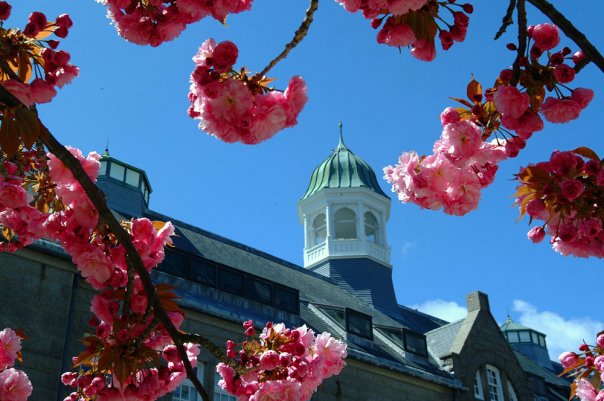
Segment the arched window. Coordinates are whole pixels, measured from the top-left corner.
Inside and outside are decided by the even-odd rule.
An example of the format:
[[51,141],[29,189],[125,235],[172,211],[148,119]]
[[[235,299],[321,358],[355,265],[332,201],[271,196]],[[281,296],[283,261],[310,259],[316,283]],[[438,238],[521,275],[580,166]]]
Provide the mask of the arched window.
[[488,386],[489,394],[489,401],[503,401],[503,395],[501,379],[499,373],[498,369],[492,366],[486,364],[486,370]]
[[508,380],[508,391],[509,401],[518,401],[518,398],[512,385]]
[[376,217],[370,212],[366,212],[364,216],[365,230],[366,239],[371,242],[377,243],[378,241],[379,226]]
[[356,226],[356,215],[354,211],[348,208],[341,208],[334,214],[335,220],[335,235],[336,239],[357,239]]
[[474,395],[476,399],[480,400],[484,400],[483,390],[483,386],[480,373],[480,369],[476,371],[474,386]]
[[326,239],[327,234],[326,223],[326,218],[324,214],[320,214],[313,220],[313,245],[318,245],[324,243]]

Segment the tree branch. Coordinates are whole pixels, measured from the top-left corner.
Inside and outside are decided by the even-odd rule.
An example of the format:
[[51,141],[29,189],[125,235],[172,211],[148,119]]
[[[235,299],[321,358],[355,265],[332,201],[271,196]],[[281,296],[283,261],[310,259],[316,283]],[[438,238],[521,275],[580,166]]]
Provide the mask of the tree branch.
[[517,55],[515,60],[513,64],[513,72],[512,79],[510,84],[515,87],[518,82],[520,77],[520,66],[521,60],[525,57],[526,53],[527,31],[527,19],[525,5],[525,0],[518,0],[517,5],[518,31],[518,44]]
[[[100,220],[106,224],[116,237],[119,243],[123,245],[126,251],[126,260],[128,268],[133,270],[139,275],[147,296],[152,303],[157,319],[164,327],[172,339],[181,358],[189,379],[205,401],[210,401],[209,396],[195,374],[187,355],[178,331],[169,318],[158,297],[150,275],[145,268],[138,252],[134,246],[128,233],[117,220],[107,205],[105,197],[98,187],[91,180],[79,162],[51,133],[40,120],[41,140],[50,152],[54,155],[70,170],[74,177],[80,184],[99,214]],[[0,84],[0,101],[9,106],[16,106],[22,103]]]
[[530,3],[545,15],[556,25],[563,31],[565,35],[578,45],[587,57],[587,60],[576,67],[577,72],[580,70],[591,61],[604,73],[604,58],[593,44],[587,39],[585,35],[581,32],[563,15],[549,2],[545,0],[527,0]]
[[505,15],[502,20],[502,24],[499,30],[496,34],[494,38],[494,40],[500,39],[498,38],[504,33],[505,33],[508,26],[512,24],[513,24],[513,12],[516,6],[516,0],[510,0],[510,2],[507,10]]
[[311,0],[309,6],[309,7],[306,11],[306,15],[301,25],[296,31],[292,40],[286,45],[284,50],[265,67],[258,75],[259,77],[263,77],[280,61],[286,57],[289,53],[298,43],[304,39],[313,20],[314,14],[318,7],[319,0]]

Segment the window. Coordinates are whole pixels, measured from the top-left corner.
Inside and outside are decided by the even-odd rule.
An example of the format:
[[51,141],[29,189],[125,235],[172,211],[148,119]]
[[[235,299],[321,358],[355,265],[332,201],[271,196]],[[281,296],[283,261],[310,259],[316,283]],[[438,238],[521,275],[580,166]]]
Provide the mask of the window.
[[480,370],[477,370],[476,372],[474,384],[474,394],[475,398],[480,400],[484,400],[483,390],[483,386],[480,373]]
[[244,277],[241,273],[228,269],[224,268],[218,268],[218,289],[226,291],[237,295],[244,296],[245,292]]
[[518,401],[518,398],[512,385],[508,380],[508,396],[509,401]]
[[489,401],[503,401],[502,387],[499,372],[495,367],[488,365],[487,364],[486,369],[488,386],[489,394]]
[[334,216],[335,224],[335,235],[336,239],[357,239],[356,226],[356,215],[354,211],[348,208],[342,208],[337,211]]
[[427,348],[425,336],[421,334],[409,331],[410,330],[405,329],[404,333],[405,343],[405,349],[410,352],[423,356],[427,356]]
[[371,339],[373,338],[372,325],[372,320],[371,316],[346,308],[345,312],[346,316],[346,330],[350,333],[366,338]]
[[339,325],[343,328],[345,328],[345,320],[346,322],[345,314],[344,310],[340,308],[332,307],[321,306],[320,309],[331,318]]
[[123,182],[124,180],[125,171],[125,167],[119,164],[115,163],[111,163],[110,167],[109,176]]
[[317,245],[321,244],[325,242],[327,236],[326,219],[324,214],[320,214],[314,219],[313,224],[313,245]]
[[519,339],[518,332],[514,331],[513,332],[509,332],[507,333],[508,341],[511,343],[515,343],[519,342]]
[[263,281],[257,280],[259,279],[249,278],[246,285],[247,297],[253,300],[266,304],[270,305],[271,301],[271,285]]
[[126,173],[126,178],[125,182],[128,184],[138,188],[139,186],[140,177],[140,173],[136,171],[127,168]]
[[299,296],[298,291],[278,286],[274,286],[274,303],[276,307],[289,312],[299,314]]
[[159,270],[167,273],[173,275],[183,277],[185,268],[185,257],[180,254],[170,250],[166,250],[164,259],[158,267]]
[[366,212],[364,216],[365,230],[366,239],[371,242],[378,243],[378,228],[379,228],[377,220],[374,215],[370,212]]
[[214,381],[214,394],[213,401],[237,401],[237,397],[234,396],[229,394],[226,390],[222,389],[217,383],[221,380],[221,376],[216,371]]
[[531,342],[531,339],[530,332],[526,331],[522,331],[518,332],[520,338],[520,342]]
[[207,262],[202,261],[197,259],[191,258],[189,261],[189,265],[188,274],[189,278],[198,282],[211,286],[216,286],[216,266]]
[[[185,379],[179,387],[171,394],[172,396],[171,401],[202,401],[201,397],[190,380]],[[202,384],[204,383],[204,364],[199,362],[195,370],[197,377]]]

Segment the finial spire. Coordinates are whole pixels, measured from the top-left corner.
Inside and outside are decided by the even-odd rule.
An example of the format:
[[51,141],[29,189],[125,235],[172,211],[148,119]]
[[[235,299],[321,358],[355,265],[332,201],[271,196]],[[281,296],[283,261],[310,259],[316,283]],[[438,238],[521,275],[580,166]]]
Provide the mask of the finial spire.
[[345,146],[343,138],[343,125],[341,121],[339,123],[339,141],[338,148],[346,147]]
[[110,156],[109,151],[109,138],[107,138],[105,150],[102,156],[105,157],[106,157]]

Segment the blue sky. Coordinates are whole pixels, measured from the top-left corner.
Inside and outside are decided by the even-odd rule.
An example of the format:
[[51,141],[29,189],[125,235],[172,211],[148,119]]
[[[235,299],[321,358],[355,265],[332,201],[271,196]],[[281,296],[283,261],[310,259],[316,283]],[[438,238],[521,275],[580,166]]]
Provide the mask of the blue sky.
[[[434,63],[418,62],[407,52],[376,44],[375,33],[360,15],[346,13],[334,0],[322,0],[308,37],[270,74],[278,79],[274,85],[284,88],[292,75],[301,74],[307,81],[310,99],[295,128],[286,130],[259,146],[224,144],[200,131],[186,114],[189,75],[193,68],[191,58],[206,37],[234,41],[240,48],[239,64],[259,72],[292,36],[307,7],[306,1],[257,1],[251,12],[229,17],[227,28],[210,19],[189,27],[178,39],[155,49],[124,43],[106,18],[104,7],[92,1],[55,0],[51,2],[13,0],[13,15],[7,24],[23,27],[30,11],[41,10],[51,18],[67,11],[76,23],[61,47],[72,53],[72,62],[81,68],[81,76],[62,90],[51,104],[40,107],[43,121],[64,144],[102,152],[108,139],[112,156],[146,170],[152,186],[151,208],[301,265],[304,234],[297,219],[296,202],[305,191],[312,171],[337,145],[339,120],[343,122],[345,140],[350,149],[373,166],[380,177],[382,167],[395,162],[402,151],[412,149],[427,154],[440,134],[439,112],[454,103],[447,96],[463,96],[472,74],[486,86],[490,86],[501,69],[511,64],[514,55],[504,45],[515,37],[512,30],[499,42],[492,41],[508,2],[476,2],[466,41],[438,54]],[[515,319],[546,332],[551,347],[568,347],[604,326],[598,287],[604,280],[602,261],[563,257],[553,252],[546,242],[535,246],[526,239],[527,220],[516,222],[518,211],[512,207],[515,182],[511,179],[520,166],[547,159],[554,149],[566,150],[585,145],[604,155],[599,117],[604,105],[601,73],[590,64],[571,85],[594,88],[597,96],[578,121],[558,126],[549,124],[532,138],[520,157],[501,164],[496,182],[484,192],[479,209],[460,219],[394,201],[387,233],[392,250],[393,275],[399,302],[455,318],[466,294],[477,289],[489,294],[494,316],[501,323],[508,313]],[[604,3],[596,0],[585,0],[579,5],[561,1],[559,7],[598,47],[604,48],[600,27]],[[530,23],[548,22],[534,9],[527,5]],[[382,188],[389,193],[389,186],[382,180]]]

